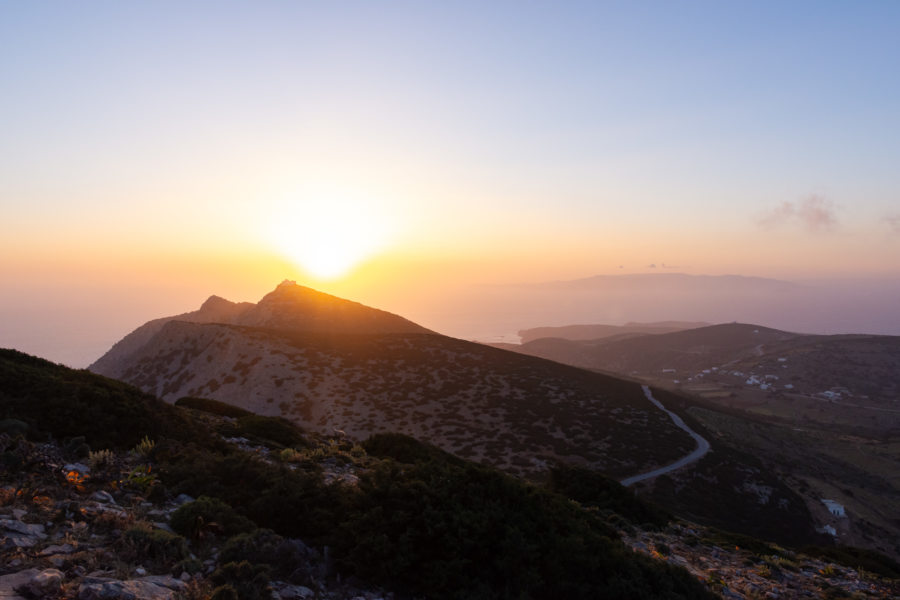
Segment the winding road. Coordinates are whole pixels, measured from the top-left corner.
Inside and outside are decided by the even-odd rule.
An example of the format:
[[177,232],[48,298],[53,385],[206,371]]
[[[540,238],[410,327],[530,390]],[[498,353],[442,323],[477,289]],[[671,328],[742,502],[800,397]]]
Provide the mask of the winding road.
[[667,409],[656,399],[653,396],[648,385],[641,385],[645,395],[649,401],[669,415],[675,425],[687,432],[697,443],[697,448],[693,451],[680,459],[670,464],[663,467],[627,478],[621,481],[621,485],[626,486],[673,471],[696,461],[703,457],[709,451],[710,446],[709,442],[686,425],[682,419],[678,415]]

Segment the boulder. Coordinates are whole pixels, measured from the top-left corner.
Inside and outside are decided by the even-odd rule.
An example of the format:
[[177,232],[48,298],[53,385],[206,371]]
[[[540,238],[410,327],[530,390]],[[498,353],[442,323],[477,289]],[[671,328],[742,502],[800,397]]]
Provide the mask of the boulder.
[[70,554],[75,552],[76,548],[72,544],[67,543],[60,545],[52,545],[48,546],[42,550],[39,554],[41,556],[48,556],[60,554]]
[[90,476],[90,467],[81,463],[68,463],[63,468],[64,473],[68,473],[73,471],[78,473],[85,477]]
[[29,596],[40,598],[55,596],[61,592],[62,588],[62,584],[65,578],[64,574],[59,569],[46,569],[33,576],[21,589],[28,592]]
[[281,585],[272,584],[272,586],[282,600],[303,600],[315,597],[315,592],[311,589],[304,586],[287,584]]
[[98,502],[106,504],[116,504],[115,500],[111,494],[103,490],[99,490],[92,494],[91,499]]
[[13,519],[0,519],[0,536],[2,536],[2,541],[0,544],[4,549],[19,548],[29,548],[34,546],[42,540],[47,538],[43,525],[39,524],[27,524],[21,521]]
[[174,600],[176,590],[186,585],[181,581],[169,576],[152,576],[125,581],[117,580],[109,580],[103,581],[89,580],[81,585],[78,595],[78,600]]
[[24,600],[24,598],[16,593],[16,590],[23,587],[29,583],[33,577],[40,573],[40,569],[29,569],[18,572],[0,576],[0,599],[5,600]]

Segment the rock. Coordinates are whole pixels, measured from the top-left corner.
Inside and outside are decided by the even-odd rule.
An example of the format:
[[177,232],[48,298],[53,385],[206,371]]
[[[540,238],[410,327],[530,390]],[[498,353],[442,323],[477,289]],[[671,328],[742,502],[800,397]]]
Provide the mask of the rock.
[[0,519],[0,535],[3,535],[2,547],[6,549],[17,548],[29,548],[34,546],[40,541],[47,538],[44,526],[39,524],[27,524],[21,521],[12,519]]
[[174,590],[178,590],[184,587],[184,582],[181,581],[180,578],[176,578],[170,575],[152,575],[140,578],[141,581],[168,588]]
[[316,593],[308,587],[297,585],[286,584],[276,587],[273,584],[274,591],[278,593],[283,600],[301,600],[314,597]]
[[64,579],[64,574],[60,571],[56,569],[47,569],[34,575],[28,583],[22,587],[32,596],[39,598],[58,595],[62,588],[62,583]]
[[105,504],[116,504],[114,497],[109,493],[105,491],[100,490],[91,495],[91,499]]
[[135,568],[135,574],[142,577],[147,575],[147,572],[145,568],[141,566],[139,566]]
[[81,585],[78,595],[78,600],[174,600],[176,590],[186,584],[170,576],[150,576],[138,579],[123,581],[118,580],[98,581],[89,578]]
[[65,567],[68,560],[67,556],[60,554],[48,556],[47,560],[56,568],[61,569]]
[[152,522],[153,526],[157,529],[161,529],[170,533],[174,533],[174,531],[167,523],[163,522]]
[[88,476],[90,473],[90,469],[88,466],[81,463],[68,463],[63,468],[63,472],[68,473],[74,471],[84,476]]
[[195,500],[194,498],[187,494],[180,494],[175,498],[174,502],[179,505],[185,504],[191,502]]
[[68,543],[60,545],[54,545],[48,546],[42,550],[39,554],[41,556],[46,556],[62,554],[70,554],[75,552],[76,548],[71,544]]
[[28,584],[34,576],[41,572],[37,569],[29,569],[19,572],[0,576],[0,597],[4,600],[25,600],[15,592],[17,588],[21,588]]

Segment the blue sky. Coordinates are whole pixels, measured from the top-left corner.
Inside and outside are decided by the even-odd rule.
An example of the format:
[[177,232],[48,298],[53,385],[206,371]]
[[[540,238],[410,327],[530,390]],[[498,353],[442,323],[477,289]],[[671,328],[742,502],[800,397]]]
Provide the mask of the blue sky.
[[[10,316],[55,280],[61,290],[83,285],[86,304],[126,281],[157,289],[174,307],[206,290],[254,300],[285,275],[337,292],[390,302],[389,294],[375,294],[375,281],[410,292],[427,272],[440,272],[446,285],[578,277],[607,272],[642,272],[662,262],[699,275],[733,273],[777,277],[900,277],[900,2],[242,2],[0,2],[0,203],[5,231],[0,240],[0,276],[18,286],[2,309]],[[305,237],[330,231],[323,206],[344,212],[354,232],[381,227],[370,243],[352,246],[339,230],[322,237],[360,254],[343,279],[317,282],[315,265],[272,232],[277,226]]]

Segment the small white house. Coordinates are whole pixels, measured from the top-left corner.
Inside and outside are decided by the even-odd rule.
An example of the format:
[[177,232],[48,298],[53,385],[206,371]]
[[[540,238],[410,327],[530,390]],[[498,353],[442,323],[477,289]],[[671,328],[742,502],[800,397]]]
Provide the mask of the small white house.
[[845,509],[841,504],[833,500],[827,499],[821,499],[821,501],[826,507],[832,515],[841,518],[846,517]]

